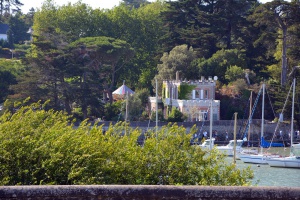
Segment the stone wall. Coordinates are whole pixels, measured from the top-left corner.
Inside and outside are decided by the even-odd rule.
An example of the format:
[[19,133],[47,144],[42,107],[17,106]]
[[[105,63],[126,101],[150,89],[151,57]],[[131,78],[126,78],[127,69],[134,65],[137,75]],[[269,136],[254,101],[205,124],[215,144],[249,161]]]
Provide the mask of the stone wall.
[[136,199],[141,200],[151,200],[153,199],[158,200],[165,199],[169,200],[173,199],[202,200],[232,200],[230,199],[239,200],[254,200],[258,199],[263,200],[300,200],[300,188],[282,187],[261,187],[217,186],[174,186],[152,185],[96,185],[70,186],[66,185],[64,186],[4,186],[0,187],[0,200],[11,200],[15,199],[30,200],[77,200],[94,200],[98,199],[105,200],[132,200]]
[[[232,120],[216,120],[218,121],[213,121],[213,130],[216,130],[221,131],[226,129],[229,130],[233,130],[234,126],[234,121]],[[196,122],[177,122],[178,126],[183,126],[187,128],[190,128],[195,125],[199,128],[203,127],[207,129],[208,131],[210,125],[210,121],[198,121]],[[143,121],[142,122],[136,121],[132,121],[134,122],[129,122],[131,127],[139,127],[143,129],[146,128],[152,128],[156,126],[156,122],[150,121],[151,122]],[[266,133],[273,133],[277,124],[267,121],[265,121],[264,128]],[[260,132],[261,122],[261,120],[253,120],[251,126],[251,130],[252,130]],[[285,123],[283,123],[279,125],[279,129],[286,131],[290,130],[290,125]],[[107,127],[111,124],[115,124],[116,122],[107,121],[103,121],[101,122],[97,122],[98,125],[103,125]],[[245,126],[245,121],[241,120],[237,120],[237,129],[241,128],[240,127],[244,128]],[[170,124],[167,122],[158,122],[158,127],[166,125]]]
[[[220,134],[225,134],[226,130],[229,133],[233,134],[234,130],[234,121],[232,120],[219,120],[213,122],[213,131],[217,131],[219,135]],[[195,125],[196,125],[199,131],[202,130],[201,132],[205,129],[208,133],[210,129],[210,122],[208,121],[200,121],[196,122],[178,122],[177,124],[180,126],[184,126],[187,130],[189,133],[189,129]],[[277,125],[276,123],[272,123],[267,121],[265,121],[264,128],[264,135],[267,140],[271,139],[273,137],[275,129]],[[130,126],[134,128],[139,128],[145,131],[149,129],[154,129],[157,123],[153,122],[130,122]],[[255,134],[260,137],[261,129],[261,120],[253,120],[251,126],[251,134]],[[290,130],[290,125],[285,123],[283,123],[278,126],[276,135],[280,129],[287,136]],[[241,120],[238,120],[237,125],[237,133],[239,133],[243,135],[245,131],[245,121]],[[107,129],[111,123],[115,125],[115,122],[109,122],[105,121],[107,122],[98,122],[98,125],[103,125],[105,130],[106,129]],[[169,124],[166,122],[159,122],[158,125],[160,127]],[[239,137],[236,138],[240,139]]]

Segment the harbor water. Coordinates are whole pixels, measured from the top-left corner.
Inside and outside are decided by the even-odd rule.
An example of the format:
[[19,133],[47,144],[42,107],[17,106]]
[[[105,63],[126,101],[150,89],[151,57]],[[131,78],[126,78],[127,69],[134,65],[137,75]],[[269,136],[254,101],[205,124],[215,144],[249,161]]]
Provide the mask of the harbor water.
[[[236,163],[237,167],[241,169],[246,168],[250,166],[251,170],[253,170],[254,174],[254,177],[252,181],[252,185],[255,186],[267,186],[288,187],[300,187],[300,169],[298,168],[286,168],[270,167],[269,165],[265,164],[255,164],[245,163],[240,160],[236,160]],[[271,149],[271,153],[275,152],[281,155],[288,155],[289,153],[289,148],[277,148],[279,147]],[[233,157],[227,157],[228,161],[231,162],[233,161]],[[266,151],[266,149],[263,150]]]

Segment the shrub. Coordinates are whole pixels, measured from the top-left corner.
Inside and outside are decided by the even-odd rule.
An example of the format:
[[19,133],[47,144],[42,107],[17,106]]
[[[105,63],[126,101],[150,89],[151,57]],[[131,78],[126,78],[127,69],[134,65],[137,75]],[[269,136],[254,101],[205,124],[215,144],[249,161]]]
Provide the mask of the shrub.
[[188,135],[186,129],[175,124],[162,127],[156,132],[148,131],[143,146],[137,143],[142,130],[130,128],[127,123],[119,123],[115,125],[111,125],[104,134],[103,127],[93,126],[83,121],[77,129],[70,125],[69,117],[65,113],[52,110],[44,110],[45,105],[37,103],[31,105],[19,108],[14,114],[7,112],[0,117],[0,185],[15,185],[66,184],[158,184],[173,185],[177,184],[192,185],[247,185],[253,174],[248,169],[238,170],[234,164],[224,162],[224,156],[220,155],[213,149],[209,154],[196,146],[190,146],[190,136],[196,132],[194,126]]

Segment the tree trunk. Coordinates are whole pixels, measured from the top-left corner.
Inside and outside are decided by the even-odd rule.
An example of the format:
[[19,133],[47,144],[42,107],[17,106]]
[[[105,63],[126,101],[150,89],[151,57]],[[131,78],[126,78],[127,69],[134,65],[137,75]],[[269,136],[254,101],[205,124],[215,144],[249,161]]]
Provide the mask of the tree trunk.
[[281,86],[284,86],[286,84],[287,78],[287,54],[286,56],[287,46],[286,42],[287,38],[287,26],[282,26],[283,35],[282,48],[282,65],[281,82]]
[[230,19],[227,23],[227,34],[226,47],[227,49],[231,49],[231,36],[232,30],[231,21]]

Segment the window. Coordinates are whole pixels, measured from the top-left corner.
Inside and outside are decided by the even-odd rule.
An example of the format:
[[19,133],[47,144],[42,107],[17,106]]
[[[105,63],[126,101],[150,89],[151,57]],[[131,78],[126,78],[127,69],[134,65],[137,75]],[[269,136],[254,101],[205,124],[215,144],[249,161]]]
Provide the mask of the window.
[[208,99],[208,90],[204,90],[204,99]]

